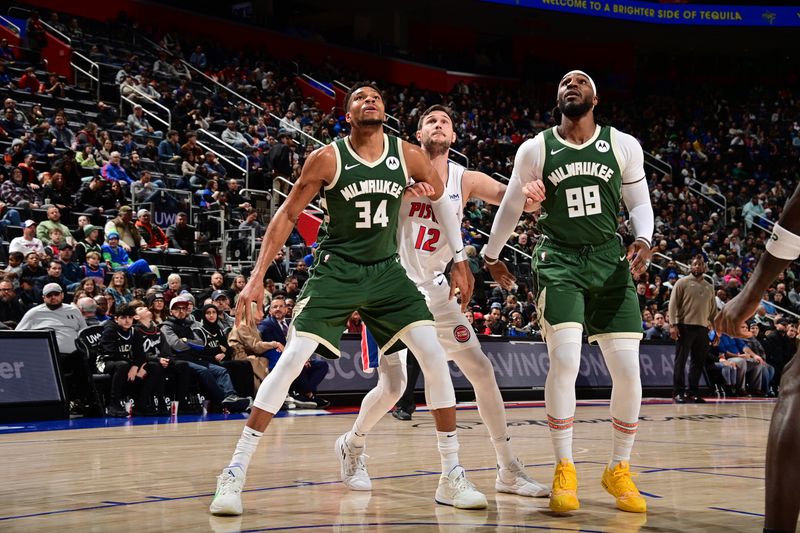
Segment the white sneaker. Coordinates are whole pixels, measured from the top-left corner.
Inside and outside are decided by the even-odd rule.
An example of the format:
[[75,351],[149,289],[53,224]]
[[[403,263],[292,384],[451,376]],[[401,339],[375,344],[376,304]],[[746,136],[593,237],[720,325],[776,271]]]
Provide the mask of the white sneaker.
[[288,410],[291,410],[296,408],[296,406],[294,402],[294,399],[289,395],[288,394],[284,402],[284,408]]
[[531,497],[548,497],[550,494],[550,488],[537,482],[526,473],[519,459],[515,459],[506,467],[498,467],[495,487],[498,492],[508,493]]
[[466,478],[465,472],[462,466],[456,465],[447,475],[443,474],[441,475],[435,496],[435,501],[440,504],[449,505],[461,509],[482,509],[487,507],[488,503],[485,495],[478,491],[474,485]]
[[245,481],[245,474],[235,475],[231,468],[226,468],[217,479],[217,488],[209,509],[212,515],[241,515],[243,511],[241,496],[242,489]]
[[343,482],[349,489],[359,491],[370,491],[372,488],[370,479],[367,471],[365,458],[369,457],[365,455],[362,448],[360,453],[355,453],[346,443],[347,432],[336,439],[335,449],[340,465],[340,475]]

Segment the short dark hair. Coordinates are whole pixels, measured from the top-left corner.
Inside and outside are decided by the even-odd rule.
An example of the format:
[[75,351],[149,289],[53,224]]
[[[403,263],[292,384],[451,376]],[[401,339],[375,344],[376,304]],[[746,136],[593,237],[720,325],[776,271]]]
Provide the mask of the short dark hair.
[[128,303],[126,303],[119,306],[115,309],[115,317],[131,317],[135,316],[136,312],[136,308]]
[[368,87],[373,89],[378,92],[381,97],[383,96],[382,92],[374,82],[370,81],[362,81],[353,83],[346,95],[344,100],[345,112],[349,111],[350,101],[354,93],[358,90],[362,88]]
[[451,109],[443,105],[439,104],[435,104],[427,108],[422,114],[419,119],[418,123],[417,130],[421,129],[425,118],[432,113],[437,111],[444,112],[448,117],[454,126],[453,114]]

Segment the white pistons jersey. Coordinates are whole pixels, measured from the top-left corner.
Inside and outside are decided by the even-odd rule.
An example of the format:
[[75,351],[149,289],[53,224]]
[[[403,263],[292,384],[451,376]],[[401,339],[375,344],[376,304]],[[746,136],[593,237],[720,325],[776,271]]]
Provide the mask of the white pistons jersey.
[[[402,264],[411,280],[418,285],[431,281],[443,273],[448,263],[452,260],[453,252],[448,245],[442,225],[437,221],[429,197],[416,197],[409,200],[403,200],[400,211],[400,220],[398,228],[398,249]],[[462,166],[448,161],[448,175],[444,194],[448,199],[446,216],[454,217],[460,227],[462,218],[462,178],[466,169]]]

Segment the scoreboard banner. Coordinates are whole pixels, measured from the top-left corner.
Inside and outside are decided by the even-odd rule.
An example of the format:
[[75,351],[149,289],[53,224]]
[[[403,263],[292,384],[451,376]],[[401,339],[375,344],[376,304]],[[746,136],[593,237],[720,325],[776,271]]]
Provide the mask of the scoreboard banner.
[[710,4],[698,5],[657,4],[628,0],[603,1],[584,0],[483,0],[490,2],[527,8],[543,9],[560,12],[611,18],[630,21],[663,24],[722,26],[749,26],[800,27],[800,6],[791,7],[762,5],[742,6],[714,5]]
[[[542,342],[524,341],[495,338],[481,338],[482,349],[492,362],[497,382],[501,389],[526,389],[543,390],[549,366],[546,344]],[[378,374],[363,371],[361,360],[361,347],[360,336],[346,334],[340,342],[341,358],[329,361],[329,371],[319,388],[320,392],[350,392],[367,391],[374,387]],[[672,386],[675,351],[675,344],[644,344],[640,345],[640,371],[643,387],[660,388]],[[583,344],[580,368],[576,386],[586,388],[611,388],[611,378],[598,346]],[[472,387],[456,365],[450,361],[450,371],[455,389],[468,389]],[[421,377],[416,387],[421,391],[423,381]]]

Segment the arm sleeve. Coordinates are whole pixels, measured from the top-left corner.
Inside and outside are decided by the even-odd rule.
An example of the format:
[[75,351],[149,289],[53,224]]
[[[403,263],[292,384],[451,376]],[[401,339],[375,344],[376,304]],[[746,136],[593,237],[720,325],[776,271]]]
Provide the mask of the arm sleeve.
[[649,244],[651,242],[654,229],[654,215],[650,199],[649,192],[646,180],[642,179],[634,183],[622,185],[622,198],[629,212],[631,224],[635,238],[643,240]]
[[613,129],[615,151],[615,155],[622,171],[622,198],[630,214],[631,223],[635,237],[651,243],[654,227],[654,216],[652,208],[643,165],[644,161],[643,151],[639,142],[632,136]]
[[[458,254],[463,251],[464,247],[460,229],[461,224],[460,218],[448,212],[448,206],[449,200],[445,191],[438,200],[431,200],[431,204],[438,220],[439,220],[444,230],[445,237],[454,255]],[[466,260],[464,255],[461,259],[457,259],[456,262]]]
[[541,177],[543,162],[542,154],[543,144],[542,136],[538,135],[533,139],[522,144],[517,152],[511,178],[507,189],[493,223],[489,241],[484,249],[484,255],[493,258],[498,258],[504,245],[517,225],[525,204],[526,198],[522,190],[525,184]]

